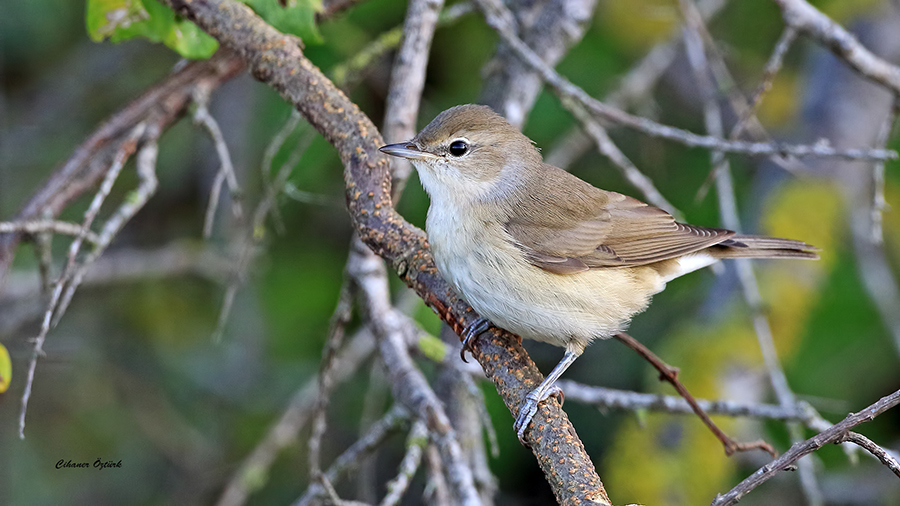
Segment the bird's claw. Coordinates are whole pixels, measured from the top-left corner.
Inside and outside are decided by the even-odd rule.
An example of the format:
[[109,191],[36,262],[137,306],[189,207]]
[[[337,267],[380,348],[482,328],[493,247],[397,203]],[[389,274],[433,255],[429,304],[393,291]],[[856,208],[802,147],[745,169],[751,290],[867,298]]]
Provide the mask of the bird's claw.
[[525,446],[529,446],[524,437],[524,432],[531,422],[538,409],[539,403],[548,398],[555,395],[559,398],[560,406],[564,401],[564,393],[560,387],[554,385],[545,391],[542,396],[539,388],[532,391],[527,394],[525,402],[521,407],[513,427],[521,444]]
[[474,341],[479,335],[490,328],[491,322],[485,318],[479,317],[468,326],[465,331],[461,349],[460,352],[460,357],[463,362],[468,362],[465,356],[466,351],[472,352],[472,345]]

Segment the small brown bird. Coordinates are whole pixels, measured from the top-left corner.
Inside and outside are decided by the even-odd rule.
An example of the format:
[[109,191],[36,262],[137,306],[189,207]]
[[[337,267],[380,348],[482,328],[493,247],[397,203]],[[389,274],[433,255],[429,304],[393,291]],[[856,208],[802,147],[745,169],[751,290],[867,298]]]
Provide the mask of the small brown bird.
[[[726,258],[818,258],[814,247],[800,241],[738,234],[732,231],[677,223],[669,213],[619,193],[601,190],[559,168],[545,163],[531,140],[486,106],[462,105],[444,111],[410,141],[381,147],[382,152],[411,160],[431,201],[425,225],[438,269],[448,282],[483,318],[517,335],[566,348],[565,356],[540,385],[528,394],[514,425],[520,441],[540,402],[560,390],[553,384],[594,339],[611,337],[626,328],[631,318],[648,307],[651,296],[663,290],[668,281]],[[481,320],[466,330],[465,345],[487,328],[488,321]]]

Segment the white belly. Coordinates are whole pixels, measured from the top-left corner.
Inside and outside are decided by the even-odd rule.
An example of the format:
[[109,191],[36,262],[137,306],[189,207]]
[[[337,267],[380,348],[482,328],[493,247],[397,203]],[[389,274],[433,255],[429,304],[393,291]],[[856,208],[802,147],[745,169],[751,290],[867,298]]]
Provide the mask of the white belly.
[[458,220],[440,220],[441,226],[433,226],[438,218],[429,213],[429,238],[439,271],[466,301],[481,315],[500,327],[524,337],[557,345],[583,347],[596,338],[606,338],[624,329],[633,315],[647,308],[650,295],[665,286],[660,277],[652,268],[624,269],[598,269],[570,275],[561,275],[550,273],[528,263],[519,249],[510,242],[497,240],[506,234],[499,225],[465,228]]

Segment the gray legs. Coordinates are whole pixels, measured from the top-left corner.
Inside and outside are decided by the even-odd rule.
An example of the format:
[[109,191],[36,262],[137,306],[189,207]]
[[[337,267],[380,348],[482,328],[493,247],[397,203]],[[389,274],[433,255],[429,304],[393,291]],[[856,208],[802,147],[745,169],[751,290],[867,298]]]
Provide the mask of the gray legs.
[[567,350],[563,358],[539,386],[526,395],[526,401],[521,407],[517,418],[514,425],[519,440],[525,445],[524,432],[530,423],[537,411],[539,403],[552,395],[558,394],[562,396],[562,392],[559,387],[555,386],[555,382],[580,355],[580,351]]

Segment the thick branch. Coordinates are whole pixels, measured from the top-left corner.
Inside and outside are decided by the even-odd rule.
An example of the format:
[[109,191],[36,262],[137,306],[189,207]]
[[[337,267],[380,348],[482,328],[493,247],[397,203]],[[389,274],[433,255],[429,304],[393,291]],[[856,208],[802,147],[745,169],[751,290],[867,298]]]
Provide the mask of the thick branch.
[[[295,106],[306,118],[337,150],[345,165],[348,206],[359,236],[374,251],[446,321],[458,331],[477,316],[471,308],[458,298],[437,272],[423,232],[406,222],[391,206],[389,162],[377,149],[384,142],[373,123],[305,57],[294,39],[280,33],[262,21],[245,5],[223,0],[164,0],[170,6],[245,58],[254,76],[270,85]],[[529,432],[532,449],[561,504],[609,504],[608,497],[584,447],[556,401],[542,403],[534,427]],[[511,412],[516,413],[526,394],[540,383],[541,375],[514,335],[498,333],[489,338],[483,337],[474,345],[474,355],[495,385]]]

